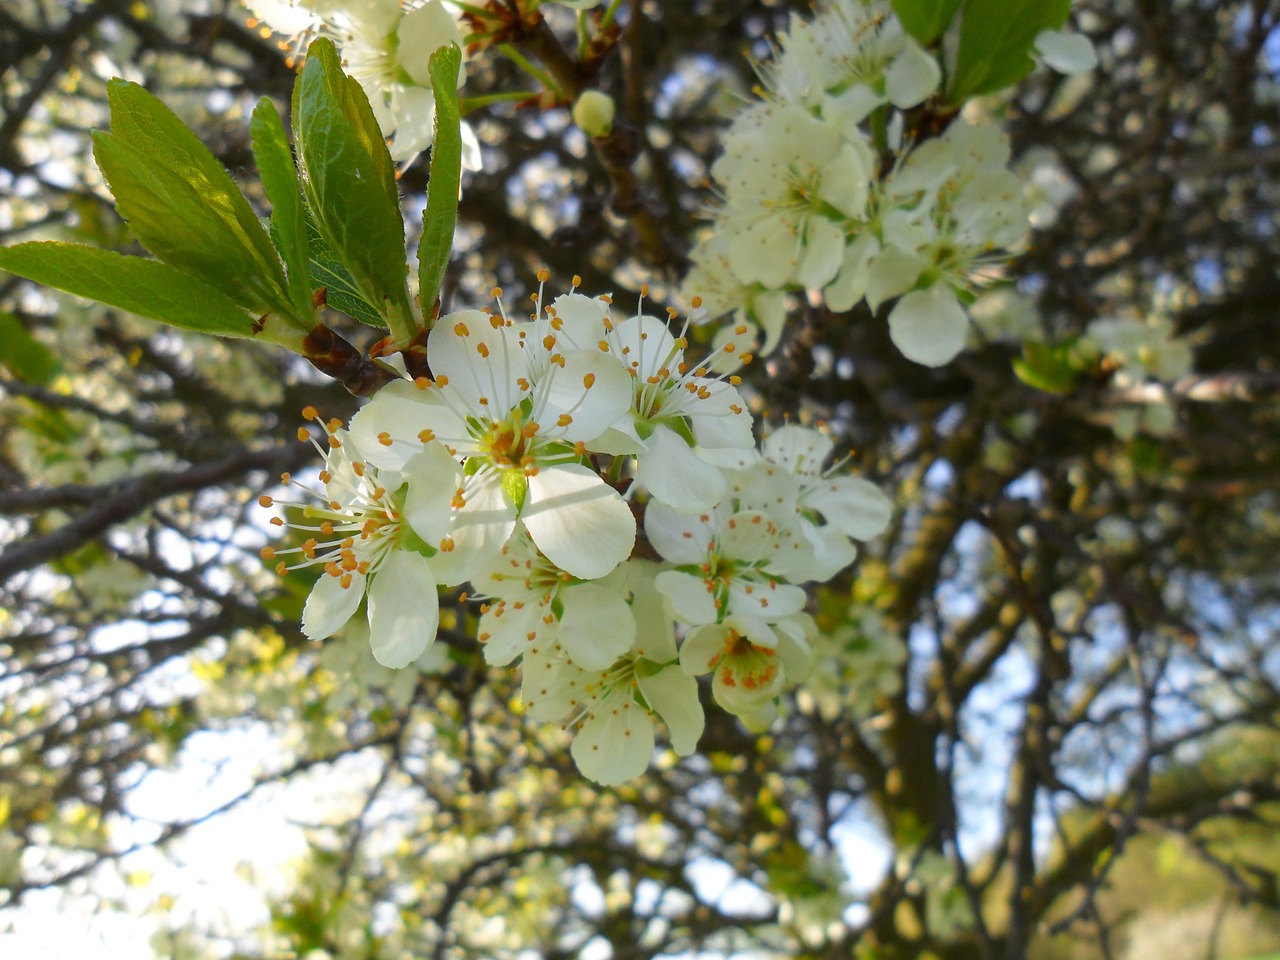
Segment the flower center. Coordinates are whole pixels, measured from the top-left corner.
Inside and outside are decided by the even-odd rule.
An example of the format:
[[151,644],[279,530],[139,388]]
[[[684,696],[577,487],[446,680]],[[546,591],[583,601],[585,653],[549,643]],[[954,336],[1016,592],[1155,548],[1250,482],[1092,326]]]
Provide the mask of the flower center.
[[729,687],[742,687],[748,690],[763,688],[777,677],[778,667],[773,649],[755,645],[735,630],[731,629],[725,639],[725,652],[719,666],[721,683]]
[[519,410],[513,410],[506,420],[491,422],[488,427],[477,439],[478,453],[499,467],[506,469],[523,469],[533,466],[535,462],[533,441],[539,430],[539,425],[534,421],[524,422]]

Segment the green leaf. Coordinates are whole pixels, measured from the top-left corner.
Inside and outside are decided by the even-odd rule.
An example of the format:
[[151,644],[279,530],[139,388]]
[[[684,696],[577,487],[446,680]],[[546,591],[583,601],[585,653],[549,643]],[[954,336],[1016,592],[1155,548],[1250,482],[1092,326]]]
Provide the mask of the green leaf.
[[269,98],[263,97],[255,107],[250,124],[251,145],[267,198],[272,203],[271,234],[285,264],[290,297],[296,310],[305,317],[313,312],[309,271],[308,226],[301,185],[297,175],[289,141],[279,114]]
[[32,242],[0,249],[0,268],[42,284],[136,314],[196,332],[235,337],[258,337],[298,349],[303,335],[278,324],[268,324],[265,330],[255,334],[253,316],[216,289],[171,266],[158,261],[124,255],[87,246],[55,242]]
[[[94,155],[112,191],[119,211],[142,244],[159,259],[222,291],[229,299],[256,314],[277,313],[290,318],[294,313],[280,260],[258,218],[225,169],[191,131],[155,97],[137,85],[114,79],[108,86],[113,131],[94,133]],[[309,326],[309,316],[297,317],[303,327]]]
[[328,247],[312,219],[308,217],[306,222],[308,251],[308,267],[312,289],[324,288],[327,305],[363,323],[385,330],[387,325],[377,306],[368,302],[349,272]]
[[340,259],[366,301],[376,305],[396,339],[408,340],[415,328],[405,282],[407,275],[403,227],[392,161],[374,121],[369,104],[359,84],[342,73],[336,48],[323,37],[312,43],[294,91],[295,136],[308,206],[326,246]]
[[1029,55],[1037,35],[1043,30],[1059,28],[1065,23],[1072,0],[966,0],[961,20],[958,53],[948,95],[951,102],[956,105],[968,98],[992,92],[1014,84],[1032,70],[1034,65]]
[[908,33],[923,45],[928,45],[945,31],[961,4],[961,0],[890,0],[890,5]]
[[309,264],[311,280],[316,287],[326,287],[326,297],[328,305],[367,325],[385,329],[386,322],[376,308],[365,300],[348,271],[338,261],[317,253],[313,250]]
[[58,374],[61,365],[53,351],[29,333],[16,315],[0,311],[0,363],[21,379],[32,383],[47,384]]
[[462,56],[457,46],[451,44],[436,51],[430,58],[429,67],[436,103],[435,125],[426,205],[423,216],[423,232],[418,252],[420,298],[424,316],[429,317],[442,285],[452,249],[460,187],[462,148],[457,82]]
[[1075,342],[1069,341],[1058,346],[1030,341],[1024,344],[1024,358],[1014,360],[1013,367],[1016,377],[1036,389],[1053,394],[1064,395],[1070,392],[1076,385],[1080,372],[1078,367],[1073,361]]

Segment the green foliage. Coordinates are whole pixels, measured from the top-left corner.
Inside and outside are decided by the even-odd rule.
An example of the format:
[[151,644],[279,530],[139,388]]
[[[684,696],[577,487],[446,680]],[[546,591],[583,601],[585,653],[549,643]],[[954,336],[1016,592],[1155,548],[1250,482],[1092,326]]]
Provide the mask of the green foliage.
[[0,268],[36,282],[146,317],[196,332],[233,337],[260,336],[286,345],[298,339],[270,324],[259,334],[255,334],[252,316],[217,289],[168,264],[82,245],[56,242],[33,242],[0,249]]
[[907,32],[921,43],[927,45],[936,39],[945,31],[961,4],[962,0],[891,0],[891,7],[902,23]]
[[976,96],[994,92],[1014,84],[1029,73],[1034,65],[1029,55],[1037,35],[1044,30],[1061,28],[1071,8],[1071,0],[966,0],[960,21],[959,44],[955,67],[947,92],[950,102],[957,104]]
[[369,301],[356,283],[351,273],[328,247],[313,223],[308,223],[308,268],[312,286],[325,288],[328,305],[367,325],[385,329],[386,322],[375,304]]
[[293,105],[296,147],[309,208],[325,244],[340,257],[365,301],[375,305],[398,340],[407,340],[414,330],[406,283],[408,268],[405,258],[403,226],[393,164],[364,92],[355,80],[342,73],[337,51],[327,38],[313,42],[294,90]]
[[429,315],[442,285],[452,247],[460,186],[462,143],[457,88],[457,80],[462,55],[455,45],[438,49],[431,57],[429,68],[436,100],[436,114],[427,202],[423,216],[423,231],[418,253],[419,261],[420,298],[424,315]]
[[94,133],[94,155],[113,192],[118,210],[143,245],[159,259],[223,293],[229,300],[258,315],[275,313],[309,326],[291,302],[281,262],[256,215],[223,166],[189,129],[155,97],[137,85],[114,79],[108,86],[113,131]]
[[1013,368],[1017,377],[1025,383],[1039,390],[1058,395],[1065,395],[1073,389],[1082,371],[1077,356],[1076,339],[1056,345],[1033,341],[1025,343],[1023,349],[1023,357],[1013,361]]
[[56,376],[60,368],[59,360],[48,347],[30,335],[17,317],[10,313],[0,311],[0,363],[18,377],[32,383],[47,384]]
[[273,103],[265,96],[258,103],[253,113],[250,125],[252,148],[266,194],[272,205],[271,220],[271,236],[286,267],[289,294],[295,308],[301,316],[308,316],[312,309],[309,261],[307,213],[289,142],[282,121]]

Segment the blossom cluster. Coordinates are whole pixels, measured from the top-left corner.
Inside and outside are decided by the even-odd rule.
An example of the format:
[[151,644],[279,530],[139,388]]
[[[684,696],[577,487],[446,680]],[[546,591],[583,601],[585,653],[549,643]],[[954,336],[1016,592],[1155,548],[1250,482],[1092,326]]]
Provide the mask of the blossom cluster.
[[773,60],[761,67],[764,94],[735,117],[711,172],[723,197],[711,230],[695,249],[685,289],[703,296],[711,313],[753,323],[763,333],[762,353],[774,349],[786,321],[788,290],[820,291],[828,308],[845,312],[864,299],[872,310],[897,297],[889,316],[889,334],[904,356],[931,367],[948,363],[963,347],[969,321],[963,306],[1000,261],[999,251],[1014,251],[1022,241],[1033,206],[1009,164],[1008,138],[994,125],[955,120],[940,137],[917,144],[903,134],[906,110],[920,106],[938,90],[941,73],[937,60],[908,35],[885,0],[828,0],[813,20],[794,19]]
[[300,544],[263,549],[280,573],[313,565],[322,571],[306,603],[302,629],[313,639],[329,637],[356,615],[365,597],[372,653],[384,666],[403,667],[417,660],[434,640],[439,626],[438,586],[472,585],[479,608],[477,636],[491,665],[522,664],[524,702],[534,719],[558,721],[575,733],[572,754],[583,773],[603,783],[620,783],[644,771],[653,753],[655,715],[665,723],[677,754],[693,752],[704,722],[696,677],[709,673],[716,703],[758,731],[773,722],[778,694],[808,674],[813,626],[802,584],[828,580],[855,559],[855,541],[878,535],[888,523],[891,503],[871,482],[827,468],[833,444],[820,430],[786,424],[758,445],[738,377],[686,359],[687,339],[665,320],[641,313],[615,320],[609,297],[590,298],[573,291],[547,304],[539,293],[530,319],[509,319],[497,291],[497,310],[462,310],[440,318],[427,339],[431,376],[392,381],[349,422],[322,423],[328,444],[317,503],[261,500],[294,508],[272,522],[299,531]]
[[[398,0],[244,0],[257,16],[276,32],[301,39],[321,34],[331,37],[339,47],[346,69],[361,84],[380,127],[389,138],[389,149],[394,160],[407,163],[432,144],[436,101],[428,68],[431,54],[444,45],[464,46],[464,39],[450,7],[440,0],[428,0],[405,6]],[[479,142],[469,125],[462,123],[463,163],[467,169],[480,170]],[[460,87],[465,80],[465,62],[457,80]]]

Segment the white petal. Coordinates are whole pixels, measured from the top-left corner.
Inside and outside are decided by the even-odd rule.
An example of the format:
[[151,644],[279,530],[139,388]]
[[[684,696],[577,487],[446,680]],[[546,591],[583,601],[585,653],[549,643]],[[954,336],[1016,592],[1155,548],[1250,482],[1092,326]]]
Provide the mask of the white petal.
[[464,120],[460,125],[460,130],[462,142],[462,166],[465,171],[480,171],[482,167],[482,154],[478,139],[471,125]]
[[692,630],[688,633],[680,649],[680,665],[683,672],[691,677],[708,673],[713,669],[725,651],[725,642],[729,632],[724,624],[709,624]]
[[820,482],[811,491],[807,491],[803,499],[804,504],[820,511],[826,520],[846,535],[863,541],[879,535],[887,527],[892,515],[892,503],[878,487],[861,477],[833,477]]
[[786,295],[784,291],[777,290],[759,292],[753,296],[749,313],[765,332],[765,340],[759,351],[766,355],[772,352],[779,342],[786,319],[787,312],[786,303]]
[[[416,84],[429,87],[431,79],[428,67],[431,55],[439,48],[451,44],[463,47],[463,38],[452,15],[439,0],[431,0],[423,5],[406,13],[401,20],[397,30],[398,43],[395,57]],[[463,81],[465,76],[459,76],[459,86]]]
[[766,560],[777,546],[778,536],[777,526],[768,515],[761,511],[739,511],[730,517],[721,529],[720,552],[734,560],[757,561]]
[[870,263],[881,249],[874,234],[870,230],[860,233],[850,245],[845,248],[841,267],[835,278],[823,291],[829,309],[836,312],[849,311],[862,297],[868,284]]
[[730,237],[729,250],[730,265],[736,277],[744,284],[758,284],[770,288],[780,288],[791,281],[799,258],[799,241],[792,226],[779,217],[769,217],[736,232]]
[[1069,75],[1081,73],[1094,69],[1097,65],[1097,55],[1092,43],[1085,36],[1078,34],[1065,34],[1059,31],[1046,30],[1041,32],[1035,39],[1035,47],[1045,65],[1058,72]]
[[875,160],[871,151],[859,134],[848,134],[858,138],[845,143],[836,157],[823,168],[819,196],[849,218],[860,219],[864,217],[870,185],[874,177]]
[[369,589],[369,615],[371,648],[375,659],[385,667],[401,668],[416,660],[435,638],[439,623],[439,606],[434,577],[428,560],[417,553],[401,550],[391,550],[378,566]]
[[486,662],[493,665],[506,665],[523,653],[540,637],[546,638],[556,631],[554,626],[549,627],[543,620],[548,611],[548,605],[529,600],[518,605],[507,602],[499,602],[492,605],[481,618],[477,630],[478,639],[482,642]]
[[631,611],[636,627],[635,651],[638,655],[656,663],[667,663],[677,658],[672,616],[665,598],[656,587],[655,578],[660,569],[658,565],[649,561],[634,559],[627,562],[625,569],[628,584],[632,594]]
[[705,562],[713,534],[712,522],[709,515],[693,516],[681,513],[660,502],[653,502],[647,506],[645,514],[645,532],[651,544],[665,560],[677,564],[696,564]]
[[479,568],[496,557],[515,531],[518,513],[502,488],[500,471],[493,469],[483,469],[476,474],[464,479],[463,493],[465,506],[453,512],[453,522],[448,534],[454,547],[450,550],[444,549],[433,558],[433,567],[440,583],[451,585],[473,578]]
[[755,444],[752,428],[752,417],[743,398],[736,388],[722,381],[716,381],[694,377],[690,382],[707,391],[707,397],[687,406],[686,410],[698,447],[704,450],[723,448],[739,451],[753,448]]
[[673,665],[651,675],[637,673],[638,685],[646,700],[668,727],[673,748],[678,755],[687,756],[695,750],[704,728],[705,718],[699,698],[697,681],[683,672],[678,666]]
[[570,658],[587,670],[605,670],[631,649],[636,635],[636,625],[630,608],[617,589],[611,589],[591,583],[572,585],[560,592],[564,610],[560,620],[560,643]]
[[606,575],[630,555],[635,543],[636,523],[629,506],[617,492],[592,471],[577,463],[542,468],[528,480],[528,497],[521,516],[536,545],[556,566],[580,579],[597,579]]
[[315,583],[304,607],[302,622],[302,628],[305,635],[314,640],[326,639],[343,627],[356,611],[364,594],[366,575],[353,572],[349,587],[343,588],[339,578],[324,573]]
[[452,392],[469,412],[491,418],[504,417],[528,392],[519,385],[527,370],[527,362],[510,327],[493,328],[490,316],[479,310],[463,310],[440,318],[428,337],[428,348],[433,374],[447,378],[446,391]]
[[940,71],[937,61],[914,41],[908,40],[902,53],[890,66],[885,75],[886,91],[891,102],[900,109],[907,109],[920,103],[936,90],[940,77]]
[[577,665],[568,660],[553,644],[540,644],[526,652],[521,662],[522,680],[521,697],[527,706],[530,718],[539,721],[564,722],[567,717],[579,711],[583,695],[591,677]]
[[619,323],[612,338],[615,351],[625,366],[643,381],[658,375],[663,368],[675,369],[683,356],[667,324],[656,318],[645,315],[636,315]]
[[745,727],[753,733],[762,734],[770,728],[777,717],[778,708],[775,700],[770,700],[751,709],[736,714]]
[[779,619],[799,612],[803,609],[807,599],[807,593],[800,587],[780,581],[771,581],[750,583],[736,577],[731,583],[729,593],[729,608],[732,614],[743,619],[756,618],[765,623],[775,622]]
[[648,713],[631,698],[630,689],[614,690],[599,702],[582,723],[571,747],[571,753],[580,771],[589,778],[604,785],[618,785],[642,774],[652,758],[654,743],[653,723]]
[[605,334],[605,320],[610,314],[609,304],[602,300],[575,293],[559,296],[550,306],[549,315],[553,310],[560,323],[556,336],[562,349],[593,349]]
[[646,443],[640,439],[635,429],[633,417],[625,416],[587,445],[589,451],[616,456],[635,456],[646,450]]
[[305,35],[320,26],[322,21],[316,13],[300,5],[292,3],[287,0],[253,0],[245,4],[260,20],[264,21],[277,33],[284,35]]
[[816,289],[824,286],[836,277],[842,263],[845,241],[843,229],[835,222],[819,216],[812,216],[808,218],[803,255],[796,269],[796,280],[803,286]]
[[424,447],[418,435],[425,429],[442,429],[454,434],[463,427],[457,417],[439,404],[437,391],[422,391],[407,381],[395,380],[383,387],[350,421],[349,432],[356,443],[361,458],[380,469],[403,469],[407,461]]
[[405,518],[415,533],[433,548],[438,548],[442,539],[450,532],[453,518],[452,498],[463,477],[463,470],[440,443],[431,443],[424,446],[405,466],[404,474],[409,483],[404,506]]
[[891,339],[907,359],[924,365],[936,367],[948,363],[963,349],[969,320],[949,287],[939,282],[928,289],[913,291],[902,298],[894,308],[889,317]]
[[391,150],[392,159],[398,162],[409,160],[430,146],[433,141],[435,113],[435,98],[432,89],[420,87],[394,87],[391,91],[391,120],[394,125],[394,134]]
[[787,682],[798,682],[807,679],[812,669],[813,657],[811,648],[806,635],[817,636],[817,627],[811,618],[806,613],[779,623],[777,632],[778,642],[776,653],[785,670]]
[[684,622],[696,625],[714,623],[718,617],[714,596],[702,579],[679,571],[669,570],[658,574],[655,579],[656,587],[668,600],[676,617]]
[[776,429],[765,438],[761,446],[764,456],[770,461],[786,468],[793,473],[804,476],[820,476],[823,465],[832,452],[833,443],[828,436],[817,430],[793,424],[788,424]]
[[664,425],[658,425],[649,441],[649,450],[638,460],[637,479],[648,489],[655,499],[685,513],[696,513],[710,509],[721,499],[725,490],[725,478],[718,468],[702,460],[683,438]]
[[[550,380],[539,385],[544,389],[545,408],[536,415],[543,420],[541,433],[574,441],[592,442],[631,411],[633,396],[632,378],[617,359],[596,349],[571,351],[563,355],[563,366],[553,364],[548,375]],[[563,415],[570,419],[563,427],[558,420]]]
[[890,246],[880,252],[870,264],[865,294],[869,306],[875,311],[886,300],[910,290],[914,285],[927,264],[923,258],[895,247]]
[[827,582],[839,572],[852,564],[857,555],[857,550],[847,536],[834,526],[818,526],[808,521],[801,521],[802,539],[808,549],[799,553],[808,555],[793,558],[792,562],[771,565],[771,569],[785,576],[792,584],[810,581]]

